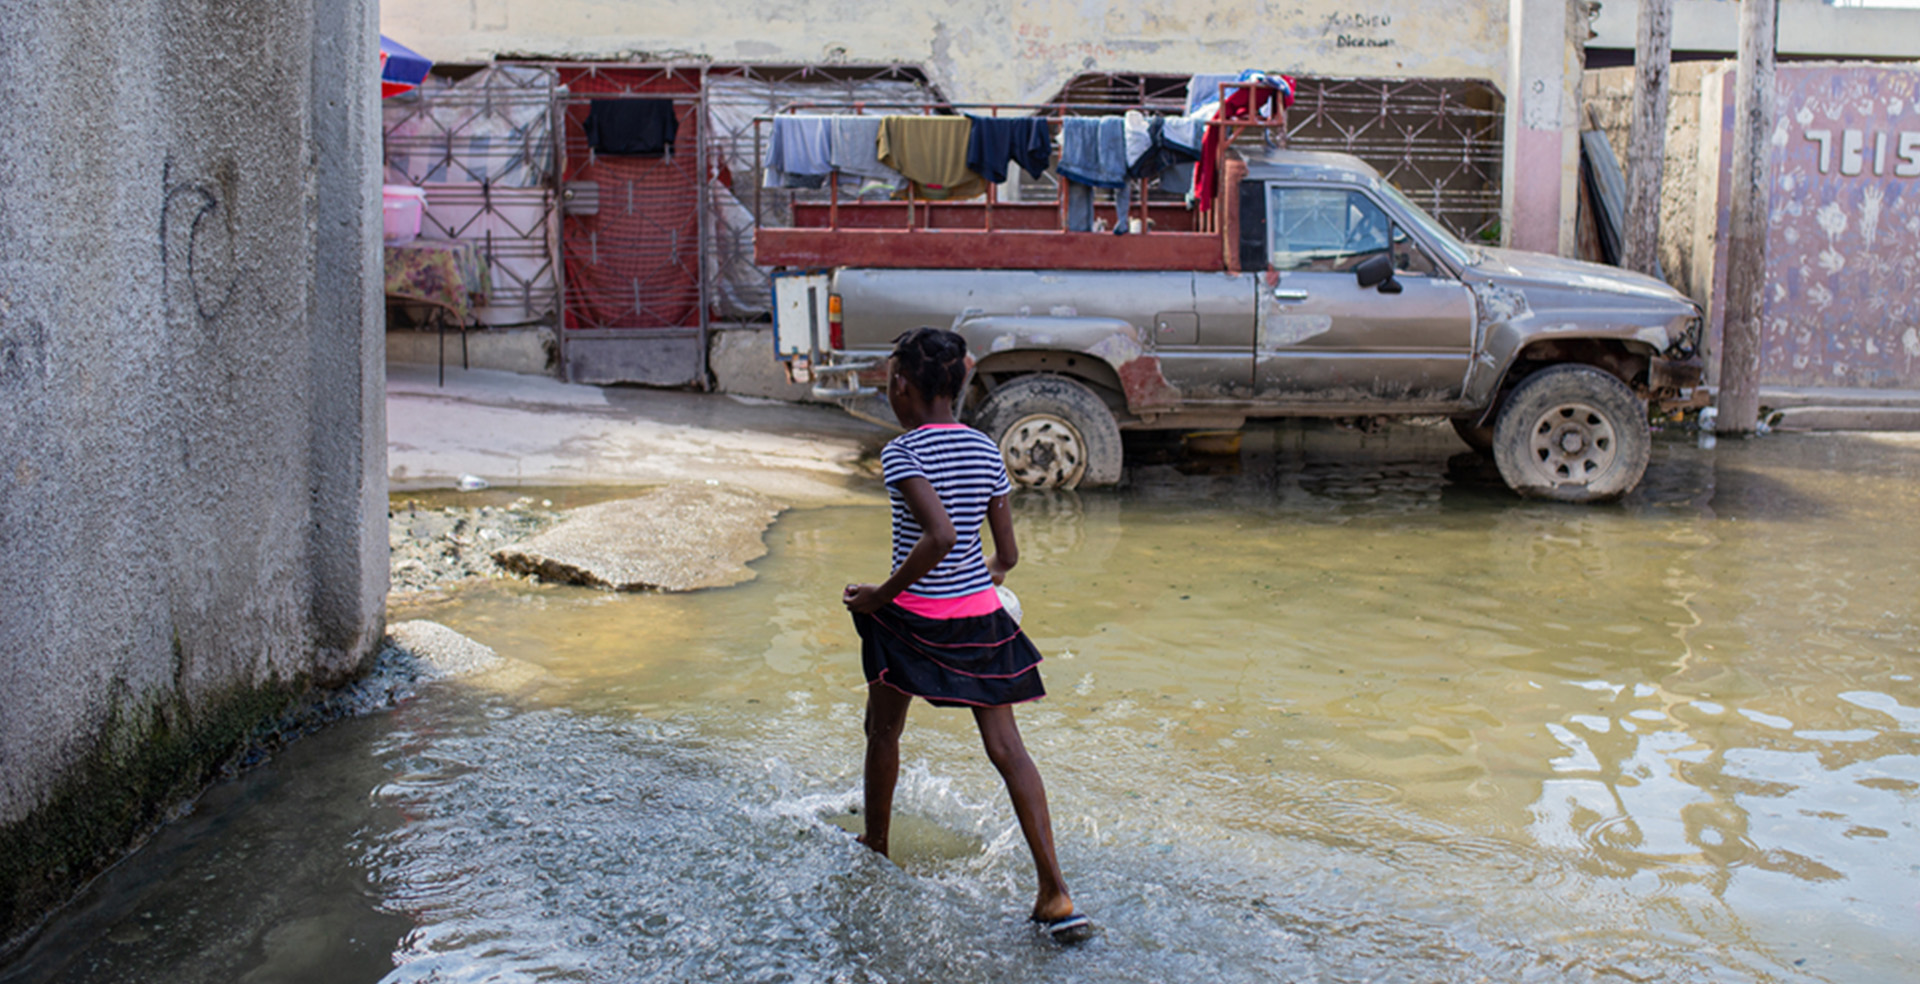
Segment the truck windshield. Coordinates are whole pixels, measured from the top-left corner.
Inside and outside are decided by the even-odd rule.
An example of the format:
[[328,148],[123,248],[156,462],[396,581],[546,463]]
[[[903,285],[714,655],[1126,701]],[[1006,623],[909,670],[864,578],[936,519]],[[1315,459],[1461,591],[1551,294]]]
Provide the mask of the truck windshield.
[[1376,187],[1399,206],[1405,219],[1420,230],[1424,239],[1442,253],[1456,266],[1476,266],[1481,258],[1480,252],[1465,245],[1447,229],[1398,189],[1385,180],[1381,180]]

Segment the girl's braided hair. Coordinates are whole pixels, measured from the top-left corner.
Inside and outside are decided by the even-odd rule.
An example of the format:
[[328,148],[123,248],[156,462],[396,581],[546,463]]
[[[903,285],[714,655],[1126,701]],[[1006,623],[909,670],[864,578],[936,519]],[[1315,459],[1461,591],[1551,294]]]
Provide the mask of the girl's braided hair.
[[942,398],[957,399],[965,382],[967,349],[965,341],[957,333],[924,325],[898,337],[892,356],[898,371],[928,400]]

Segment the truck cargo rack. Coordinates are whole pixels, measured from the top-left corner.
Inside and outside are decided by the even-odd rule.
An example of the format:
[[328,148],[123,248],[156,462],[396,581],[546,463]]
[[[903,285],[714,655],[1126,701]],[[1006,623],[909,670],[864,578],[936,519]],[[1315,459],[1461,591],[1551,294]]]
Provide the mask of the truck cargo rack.
[[[934,269],[1191,270],[1237,270],[1238,168],[1230,166],[1228,149],[1240,138],[1257,133],[1268,148],[1285,142],[1286,116],[1280,88],[1265,82],[1235,81],[1218,83],[1222,106],[1232,90],[1247,89],[1249,106],[1270,105],[1271,110],[1205,121],[1205,126],[1222,130],[1215,146],[1216,196],[1209,209],[1199,209],[1189,200],[1149,196],[1149,179],[1134,179],[1133,203],[1124,217],[1109,203],[1095,203],[1095,213],[1113,232],[1068,231],[1066,180],[1057,180],[1053,202],[1000,201],[998,186],[989,184],[983,197],[960,201],[935,201],[913,194],[911,185],[897,198],[842,200],[837,173],[827,177],[825,201],[808,201],[794,195],[791,226],[761,226],[755,232],[755,260],[760,266],[811,269],[846,267]],[[1113,115],[1126,109],[1109,103],[961,104],[793,103],[772,115],[755,117],[756,128],[783,114],[830,111],[861,115],[875,109],[923,113],[1043,116],[1058,123],[1071,115]],[[755,180],[755,214],[764,214],[760,200],[764,182]],[[756,139],[755,178],[765,169]]]

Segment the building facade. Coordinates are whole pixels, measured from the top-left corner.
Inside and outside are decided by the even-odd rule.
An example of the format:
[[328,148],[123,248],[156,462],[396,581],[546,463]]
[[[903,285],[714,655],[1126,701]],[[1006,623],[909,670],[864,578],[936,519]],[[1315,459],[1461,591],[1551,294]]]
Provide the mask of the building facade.
[[[766,216],[731,179],[751,167],[751,117],[807,98],[882,101],[887,84],[918,86],[915,98],[974,108],[1149,97],[1193,75],[1253,68],[1290,74],[1303,81],[1288,140],[1295,147],[1349,151],[1367,159],[1466,238],[1565,254],[1574,248],[1579,146],[1567,123],[1576,118],[1587,5],[1569,0],[1471,0],[1463,4],[1356,6],[1320,0],[1277,6],[1206,0],[1163,10],[1116,2],[943,4],[915,1],[877,6],[820,0],[721,6],[689,0],[627,6],[577,0],[391,0],[382,9],[383,30],[444,64],[541,66],[554,73],[563,106],[556,198],[570,179],[598,194],[598,218],[562,222],[553,266],[564,271],[561,346],[571,378],[681,384],[702,378],[708,317],[751,319],[764,304],[751,283],[750,228]],[[676,99],[682,142],[671,166],[638,166],[623,174],[603,160],[582,164],[587,142],[565,115],[584,115],[589,98]],[[606,202],[644,201],[649,215],[596,239],[591,226],[613,222]],[[609,256],[602,245],[651,241],[649,257]],[[703,269],[687,261],[685,244],[697,238]],[[429,195],[429,206],[459,193],[450,188]],[[803,96],[809,80],[827,95]]]

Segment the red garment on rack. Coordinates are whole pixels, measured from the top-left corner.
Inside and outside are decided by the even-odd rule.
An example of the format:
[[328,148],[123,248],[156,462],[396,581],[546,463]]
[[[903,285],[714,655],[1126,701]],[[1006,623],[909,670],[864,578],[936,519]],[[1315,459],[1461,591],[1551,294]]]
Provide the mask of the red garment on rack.
[[[1252,119],[1248,104],[1257,90],[1262,98],[1259,110],[1261,119],[1279,113],[1281,108],[1272,106],[1275,95],[1281,96],[1282,107],[1292,105],[1294,84],[1290,77],[1280,76],[1283,88],[1262,87],[1256,90],[1253,83],[1240,84],[1229,89],[1216,110],[1213,119],[1219,121]],[[1205,128],[1201,156],[1195,167],[1193,190],[1197,211],[1206,212],[1213,208],[1217,187],[1217,167],[1221,142],[1224,138],[1224,126],[1210,125]]]

